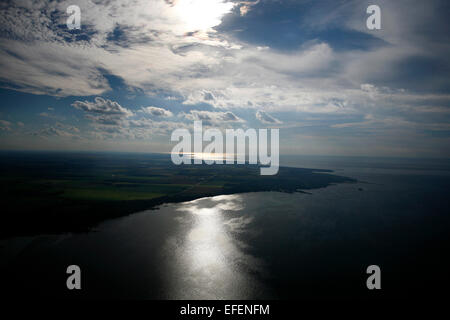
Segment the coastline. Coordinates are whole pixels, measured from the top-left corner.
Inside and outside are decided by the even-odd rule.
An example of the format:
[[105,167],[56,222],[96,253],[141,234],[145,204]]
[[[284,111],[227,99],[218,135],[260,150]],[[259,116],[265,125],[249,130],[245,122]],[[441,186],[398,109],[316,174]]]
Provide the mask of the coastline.
[[354,179],[333,174],[333,170],[281,167],[277,176],[260,176],[258,165],[206,165],[174,166],[165,156],[157,155],[135,156],[112,156],[85,154],[73,154],[65,155],[45,154],[21,156],[13,155],[9,158],[2,158],[4,168],[2,173],[1,188],[4,207],[2,214],[3,221],[0,232],[0,240],[18,236],[26,236],[44,234],[57,234],[67,232],[88,232],[100,222],[146,210],[153,210],[164,203],[177,203],[194,200],[205,197],[253,192],[273,191],[290,193],[326,187],[332,184],[358,181]]

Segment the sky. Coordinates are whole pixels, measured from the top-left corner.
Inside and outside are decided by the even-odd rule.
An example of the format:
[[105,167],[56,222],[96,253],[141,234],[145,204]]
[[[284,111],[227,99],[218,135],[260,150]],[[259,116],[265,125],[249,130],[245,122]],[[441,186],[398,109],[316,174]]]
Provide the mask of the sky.
[[[170,152],[175,143],[170,141],[170,134],[177,128],[193,128],[193,120],[202,120],[205,126],[221,128],[280,128],[280,154],[416,157],[450,157],[450,5],[447,1],[407,1],[219,0],[95,0],[45,1],[18,0],[0,2],[0,150],[69,150]],[[378,5],[381,10],[381,30],[369,30],[366,25],[368,5]],[[75,4],[81,9],[81,30],[68,30],[66,8]]]

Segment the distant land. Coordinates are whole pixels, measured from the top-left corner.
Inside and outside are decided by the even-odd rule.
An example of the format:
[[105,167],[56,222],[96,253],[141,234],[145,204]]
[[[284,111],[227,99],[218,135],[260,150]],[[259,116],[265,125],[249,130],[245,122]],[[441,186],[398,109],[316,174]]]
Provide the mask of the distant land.
[[2,208],[1,213],[0,238],[23,235],[31,235],[47,233],[76,232],[88,231],[102,221],[155,207],[161,204],[188,201],[204,197],[227,194],[268,191],[289,192],[301,192],[305,190],[325,187],[336,183],[357,182],[353,179],[331,174],[329,170],[280,167],[279,173],[274,176],[260,176],[259,165],[174,165],[167,154],[108,153],[42,152],[8,152],[2,151],[0,159],[0,183]]

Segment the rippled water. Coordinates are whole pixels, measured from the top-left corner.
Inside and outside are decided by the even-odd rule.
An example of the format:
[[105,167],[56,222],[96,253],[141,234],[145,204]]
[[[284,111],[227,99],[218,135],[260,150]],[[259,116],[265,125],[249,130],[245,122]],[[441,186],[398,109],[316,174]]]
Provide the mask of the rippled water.
[[[93,232],[82,234],[46,235],[30,238],[16,238],[1,242],[0,254],[2,266],[10,276],[10,283],[18,293],[33,296],[37,294],[62,296],[170,299],[236,299],[367,296],[365,268],[371,264],[379,264],[383,273],[383,292],[391,296],[401,296],[407,294],[420,294],[421,290],[448,280],[444,272],[448,266],[444,253],[448,248],[449,177],[441,172],[417,170],[412,173],[393,169],[363,170],[341,166],[339,173],[359,179],[359,183],[337,185],[310,191],[311,194],[267,192],[211,197],[183,203],[163,205],[159,208],[104,222]],[[69,293],[65,288],[65,268],[71,264],[80,265],[82,272],[82,291]]]

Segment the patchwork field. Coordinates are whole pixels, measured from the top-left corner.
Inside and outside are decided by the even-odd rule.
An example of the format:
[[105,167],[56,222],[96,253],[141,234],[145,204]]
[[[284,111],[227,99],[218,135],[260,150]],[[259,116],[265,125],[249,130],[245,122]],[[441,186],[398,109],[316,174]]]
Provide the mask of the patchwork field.
[[352,182],[352,179],[330,174],[327,170],[319,170],[282,167],[276,176],[261,176],[258,165],[173,165],[168,155],[151,154],[97,153],[2,152],[0,160],[0,188],[3,207],[2,213],[1,236],[3,237],[20,233],[25,234],[40,232],[80,231],[87,230],[102,220],[152,208],[162,203],[187,201],[207,196],[247,192],[268,191],[293,192],[314,188],[325,187],[333,183]]

